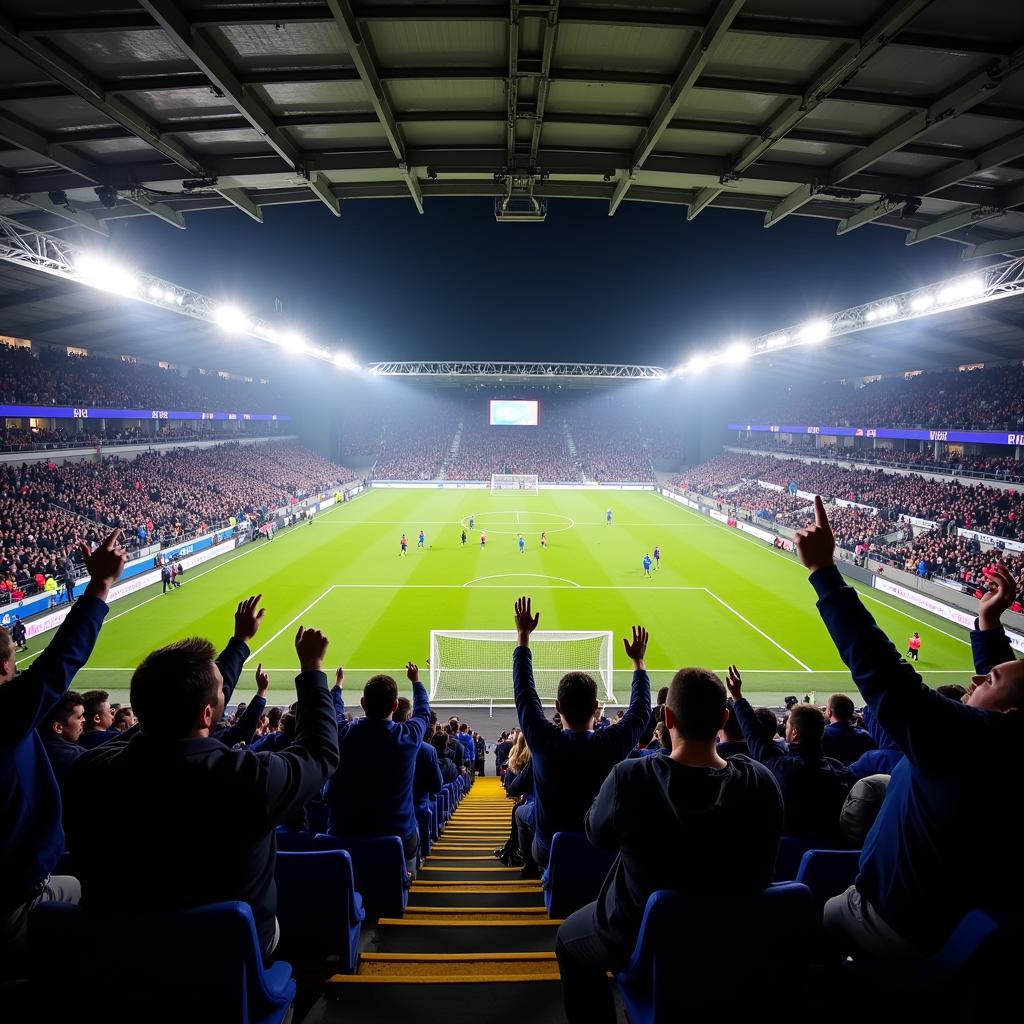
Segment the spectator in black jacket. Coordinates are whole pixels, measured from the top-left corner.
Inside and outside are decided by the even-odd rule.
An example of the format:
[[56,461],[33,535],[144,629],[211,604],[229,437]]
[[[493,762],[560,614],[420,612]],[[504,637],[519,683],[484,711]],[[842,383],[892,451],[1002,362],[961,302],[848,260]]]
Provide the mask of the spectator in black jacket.
[[448,755],[448,737],[440,728],[433,736],[431,741],[437,755],[439,769],[441,773],[443,785],[453,782],[458,778],[458,770],[452,760]]
[[[725,687],[717,676],[705,669],[685,668],[676,673],[664,712],[672,747],[669,754],[625,761],[611,769],[586,817],[586,832],[593,845],[620,851],[596,901],[569,916],[557,932],[556,951],[561,973],[566,1016],[570,1024],[614,1024],[617,1016],[606,972],[622,970],[633,951],[647,899],[657,889],[673,889],[694,893],[759,891],[771,882],[782,823],[782,800],[776,781],[765,767],[742,753],[723,760],[716,751],[716,737],[727,716]],[[695,921],[679,923],[681,927],[700,927]]]
[[88,690],[82,694],[85,714],[85,727],[79,740],[80,745],[85,749],[91,749],[120,735],[120,731],[113,728],[113,713],[109,700],[109,693],[103,689]]
[[[422,740],[417,751],[413,781],[413,801],[417,810],[429,809],[431,797],[436,797],[444,784],[437,753],[432,743]],[[408,698],[400,697],[398,701],[398,707],[394,714],[393,721],[399,723],[406,723],[412,714],[412,703]]]
[[40,728],[45,748],[58,785],[63,794],[67,774],[71,767],[85,751],[78,741],[84,728],[85,719],[83,698],[81,694],[69,690],[54,706],[47,715]]
[[[45,901],[77,902],[81,893],[77,878],[51,875],[66,847],[61,822],[61,795],[37,729],[52,706],[65,695],[75,674],[90,657],[107,610],[106,600],[111,585],[118,579],[128,558],[116,529],[91,553],[83,544],[81,554],[91,581],[50,642],[30,667],[18,675],[13,644],[7,631],[0,627],[0,865],[0,973],[12,977],[21,972],[27,916],[34,906]],[[95,808],[95,793],[90,804]]]
[[1024,837],[1015,808],[1024,789],[1024,662],[1016,660],[999,620],[1015,599],[1016,583],[1006,566],[997,566],[979,605],[978,627],[971,635],[976,673],[961,704],[931,690],[878,627],[855,590],[845,583],[834,563],[835,541],[821,498],[815,498],[815,524],[797,532],[797,550],[818,596],[818,609],[861,694],[882,727],[906,756],[893,769],[884,802],[864,845],[855,885],[825,905],[825,928],[842,947],[886,957],[916,957],[941,947],[965,913],[976,908],[1018,912],[1024,910],[1024,877],[1018,867],[1024,859]]
[[788,750],[784,751],[767,736],[753,709],[743,696],[741,675],[736,666],[730,666],[727,685],[734,702],[734,711],[740,722],[751,756],[767,766],[779,783],[785,810],[784,835],[809,841],[826,847],[837,846],[840,842],[839,821],[844,802],[854,780],[846,765],[823,755],[821,743],[825,725],[824,717],[818,708],[809,704],[799,704],[790,709],[786,738]]
[[850,697],[841,693],[835,693],[829,699],[826,712],[828,720],[822,739],[822,749],[826,756],[837,760],[846,765],[850,765],[862,755],[876,746],[875,741],[865,729],[858,728],[855,723],[855,705]]
[[519,721],[531,752],[536,802],[536,823],[527,822],[524,812],[516,811],[520,829],[519,845],[525,861],[522,875],[526,878],[539,876],[538,866],[547,866],[551,840],[556,831],[581,831],[586,812],[612,767],[627,756],[643,733],[651,714],[650,684],[644,661],[649,633],[641,626],[633,627],[632,640],[624,638],[624,648],[634,667],[630,704],[621,721],[597,732],[591,731],[598,708],[596,681],[584,672],[569,672],[558,683],[556,705],[565,728],[557,727],[547,719],[534,684],[529,639],[539,620],[539,613],[533,615],[530,598],[522,597],[516,602],[515,611],[518,645],[513,654],[514,695]]
[[[218,660],[210,642],[192,637],[151,653],[134,672],[130,699],[140,726],[80,758],[68,780],[68,837],[82,881],[83,904],[106,905],[111,893],[123,887],[132,893],[133,909],[173,910],[226,900],[241,900],[251,905],[261,946],[268,957],[277,944],[274,829],[300,811],[318,792],[338,765],[337,726],[322,664],[329,640],[319,631],[300,627],[294,641],[301,671],[296,680],[298,710],[295,742],[282,753],[261,753],[229,749],[212,735],[264,616],[257,596],[242,602],[236,611],[234,633]],[[96,793],[116,793],[133,808],[131,815],[109,817],[95,814]]]

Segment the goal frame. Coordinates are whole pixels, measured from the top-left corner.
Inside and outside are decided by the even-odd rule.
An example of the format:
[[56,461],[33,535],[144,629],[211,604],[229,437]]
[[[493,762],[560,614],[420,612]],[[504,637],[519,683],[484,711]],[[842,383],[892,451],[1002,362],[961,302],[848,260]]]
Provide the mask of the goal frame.
[[508,492],[516,494],[526,494],[534,496],[539,494],[539,478],[537,474],[492,474],[490,491],[491,495]]
[[[508,694],[486,699],[437,701],[437,690],[442,669],[439,656],[438,639],[442,637],[472,640],[509,641],[514,645],[518,638],[516,630],[431,629],[430,633],[429,698],[431,705],[442,707],[477,707],[502,708],[515,706],[512,684],[512,670],[511,659],[507,667],[491,669],[484,668],[471,670],[478,673],[505,674],[508,680]],[[575,669],[569,665],[560,670],[564,673],[575,670],[586,671],[598,681],[599,691],[603,685],[603,696],[599,693],[599,698],[604,705],[615,705],[613,652],[614,648],[614,633],[610,630],[537,630],[531,636],[531,648],[549,642],[596,639],[603,640],[601,651],[600,664],[597,668]],[[553,706],[555,700],[551,697],[548,706]]]

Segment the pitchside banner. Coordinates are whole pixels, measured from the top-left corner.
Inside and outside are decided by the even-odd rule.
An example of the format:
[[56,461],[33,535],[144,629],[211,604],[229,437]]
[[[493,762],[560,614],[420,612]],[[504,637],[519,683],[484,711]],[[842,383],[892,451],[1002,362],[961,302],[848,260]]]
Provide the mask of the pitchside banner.
[[[959,608],[952,607],[932,598],[879,576],[875,576],[872,581],[872,587],[957,624],[969,630],[973,630],[975,616]],[[1024,636],[1007,629],[1006,634],[1013,649],[1024,653]]]
[[963,528],[958,528],[958,536],[976,539],[983,544],[988,544],[995,547],[1001,547],[1008,551],[1020,552],[1024,551],[1024,542],[994,536]]
[[758,425],[729,423],[726,429],[739,431],[851,437],[859,437],[966,443],[978,443],[1015,446],[1024,446],[1024,433],[949,430],[907,429],[799,425],[786,424],[774,425]]
[[233,412],[213,412],[137,409],[111,409],[107,408],[10,405],[0,405],[0,417],[75,419],[203,420],[220,421],[290,421],[291,417],[287,415]]

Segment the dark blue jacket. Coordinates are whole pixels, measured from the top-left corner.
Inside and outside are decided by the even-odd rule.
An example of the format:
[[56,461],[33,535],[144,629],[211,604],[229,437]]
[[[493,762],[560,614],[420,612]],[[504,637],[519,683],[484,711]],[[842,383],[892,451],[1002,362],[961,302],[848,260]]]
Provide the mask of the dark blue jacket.
[[475,742],[472,736],[468,733],[459,733],[457,737],[463,747],[465,754],[466,763],[471,766],[476,761]]
[[[338,764],[337,729],[325,674],[310,671],[295,678],[298,701],[295,742],[280,754],[231,749],[215,738],[162,739],[131,729],[125,739],[104,744],[80,758],[69,776],[66,818],[71,849],[83,888],[83,905],[105,906],[119,885],[128,886],[134,907],[171,910],[228,900],[241,900],[251,905],[262,948],[269,949],[275,933],[276,889],[274,878],[276,825],[287,823],[315,796]],[[96,794],[117,793],[132,810],[128,815],[96,815]],[[229,645],[241,661],[249,653],[246,645],[234,640]]]
[[841,846],[839,819],[845,799],[854,780],[848,769],[838,761],[824,756],[820,745],[808,743],[791,743],[785,751],[765,735],[748,701],[743,698],[734,703],[734,710],[747,742],[750,756],[768,767],[778,782],[782,794],[785,813],[783,832],[785,836],[807,839],[826,847]]
[[413,784],[413,795],[414,803],[418,808],[428,805],[430,796],[435,796],[442,789],[444,782],[436,751],[432,745],[422,741],[416,754]]
[[406,723],[397,723],[387,719],[360,718],[350,722],[345,721],[341,692],[336,686],[333,690],[340,752],[338,775],[328,787],[326,796],[329,807],[329,833],[347,836],[399,836],[406,844],[418,833],[413,797],[413,785],[417,756],[430,721],[430,709],[427,691],[421,682],[413,685],[413,713]]
[[80,737],[78,743],[83,750],[89,750],[121,736],[121,732],[113,728],[103,730],[94,730],[84,731]]
[[[892,772],[885,801],[864,844],[856,886],[891,927],[927,952],[942,945],[965,913],[977,907],[1019,912],[1024,909],[1024,877],[1017,867],[1024,861],[1024,836],[1017,811],[1024,786],[1024,713],[991,713],[946,699],[927,686],[911,665],[906,663],[834,566],[812,574],[820,614],[859,691],[885,731],[905,755]],[[1002,628],[971,633],[976,673],[985,674],[995,665],[1015,659]]]
[[70,742],[54,733],[44,739],[44,746],[57,782],[62,794],[69,771],[74,764],[85,751],[78,743]]
[[858,728],[851,722],[830,722],[825,728],[822,740],[822,748],[825,756],[835,759],[845,765],[850,765],[863,754],[875,748],[876,743],[866,730]]
[[520,724],[531,752],[531,762],[537,801],[536,840],[543,850],[549,850],[552,836],[559,831],[582,831],[586,813],[611,769],[635,746],[647,725],[651,714],[650,683],[646,670],[636,670],[633,675],[629,708],[618,723],[596,732],[577,732],[561,729],[548,720],[534,685],[531,650],[519,645],[513,653],[513,678],[516,707]]
[[515,799],[521,796],[525,797],[527,801],[533,800],[535,796],[534,789],[534,783],[531,758],[519,774],[507,771],[503,780],[503,784],[507,794],[511,798]]
[[[255,695],[233,725],[224,726],[216,728],[212,735],[226,746],[232,747],[240,743],[248,745],[252,743],[253,737],[261,719],[266,707],[266,697]],[[232,692],[237,681],[237,674],[231,686]],[[231,698],[229,693],[226,697],[226,702]]]
[[30,667],[0,687],[0,873],[0,917],[27,901],[53,870],[64,851],[64,835],[61,824],[61,799],[58,786],[37,727],[70,686],[77,671],[90,657],[108,606],[93,596],[82,596],[72,607],[69,614],[47,646]]
[[876,717],[869,707],[865,707],[863,715],[866,728],[877,745],[875,749],[869,750],[849,766],[852,773],[857,780],[876,774],[891,774],[896,765],[903,758],[903,753],[879,725]]

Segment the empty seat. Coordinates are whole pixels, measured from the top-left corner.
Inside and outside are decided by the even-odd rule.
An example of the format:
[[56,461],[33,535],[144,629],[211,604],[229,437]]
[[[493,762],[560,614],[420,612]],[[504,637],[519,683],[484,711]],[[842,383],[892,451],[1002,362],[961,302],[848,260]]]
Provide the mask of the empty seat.
[[354,972],[357,963],[360,928],[365,916],[360,894],[356,891],[351,857],[344,849],[303,852],[278,852],[275,870],[278,897],[277,914],[281,934],[278,953],[294,961],[331,956],[339,957],[344,973]]
[[616,851],[594,848],[583,832],[557,832],[552,838],[549,863],[543,879],[545,902],[550,918],[563,918],[596,899],[606,876],[616,857]]
[[309,831],[302,831],[290,829],[284,826],[280,826],[275,830],[277,851],[282,852],[309,851],[314,850],[314,833]]
[[401,839],[397,836],[379,837],[348,837],[339,835],[319,834],[315,837],[316,849],[342,849],[348,852],[352,861],[356,890],[360,893],[367,918],[373,920],[382,917],[400,917],[404,914],[410,883]]
[[811,840],[794,837],[784,836],[780,839],[774,875],[774,882],[795,880],[804,852],[815,845]]
[[[648,898],[635,951],[626,969],[616,978],[631,1024],[676,1024],[682,1018],[697,1020],[702,1014],[718,1019],[725,1004],[732,1019],[747,1015],[762,1021],[770,1018],[773,1000],[777,1003],[779,1017],[800,1018],[799,980],[807,963],[817,923],[810,890],[800,883],[777,883],[760,892],[744,895],[716,893],[695,897],[668,890],[657,891]],[[780,979],[788,979],[785,998],[777,998]]]
[[795,879],[809,888],[815,901],[816,907],[820,911],[828,899],[843,892],[853,883],[857,873],[860,855],[860,851],[811,849],[804,852]]
[[43,903],[30,914],[28,926],[30,984],[34,1003],[32,1020],[41,1024],[66,1024],[68,1015],[82,1017],[82,978],[105,978],[116,971],[116,990],[101,999],[100,1018],[105,1024],[178,1024],[183,1021],[215,1021],[219,1024],[279,1024],[285,1020],[296,992],[290,964],[281,960],[265,969],[249,904],[225,902],[172,913],[106,914],[67,904]]

